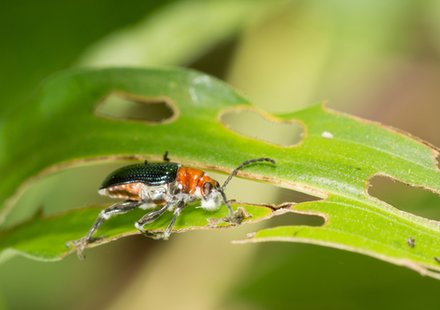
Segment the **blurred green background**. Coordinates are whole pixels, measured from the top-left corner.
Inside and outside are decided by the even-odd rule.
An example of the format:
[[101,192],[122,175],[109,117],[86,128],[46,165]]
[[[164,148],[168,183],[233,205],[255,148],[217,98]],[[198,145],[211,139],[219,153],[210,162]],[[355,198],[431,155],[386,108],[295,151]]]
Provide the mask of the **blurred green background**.
[[[155,66],[178,65],[197,69],[225,80],[233,85],[259,107],[269,112],[289,112],[325,100],[330,107],[402,129],[439,146],[440,140],[438,120],[440,113],[440,1],[379,0],[363,1],[244,1],[155,1],[125,0],[65,1],[41,0],[3,3],[0,15],[0,103],[0,116],[6,117],[11,109],[26,109],[26,103],[33,90],[47,76],[67,68],[98,66]],[[439,281],[423,277],[412,271],[357,254],[311,245],[284,243],[233,245],[229,241],[243,238],[246,233],[258,229],[260,224],[226,231],[192,232],[173,236],[169,242],[159,242],[140,237],[128,238],[88,251],[86,261],[79,261],[74,255],[56,263],[43,263],[16,256],[0,265],[0,309],[325,309],[440,309],[437,297],[440,287]],[[95,190],[101,179],[112,167],[100,166],[65,171],[31,188],[21,199],[20,207],[43,204],[49,212],[96,202],[101,202]],[[370,193],[404,210],[433,219],[440,219],[438,196],[381,178],[374,178]],[[248,181],[234,180],[230,189],[230,197],[257,202],[299,201],[305,198],[299,194]],[[246,128],[247,133],[267,139],[268,128],[255,124],[255,118],[234,119],[235,129]],[[265,224],[296,223],[320,224],[316,219],[291,215]],[[274,128],[271,139],[276,141],[288,134],[274,124],[268,124]]]

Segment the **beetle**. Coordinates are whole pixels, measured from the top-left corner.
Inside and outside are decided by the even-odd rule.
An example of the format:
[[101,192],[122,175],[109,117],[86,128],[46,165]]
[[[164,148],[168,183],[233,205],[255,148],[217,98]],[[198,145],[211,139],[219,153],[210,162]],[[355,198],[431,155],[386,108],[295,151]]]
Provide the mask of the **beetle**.
[[[232,171],[222,186],[215,180],[210,177],[202,170],[184,166],[169,160],[167,151],[163,156],[163,162],[145,162],[122,167],[112,172],[105,178],[98,191],[99,194],[112,198],[124,200],[101,211],[86,236],[78,240],[69,242],[68,247],[72,244],[76,247],[79,257],[82,258],[82,252],[86,246],[96,240],[93,236],[100,226],[112,216],[126,213],[137,208],[152,210],[135,222],[135,226],[142,234],[156,238],[168,239],[175,223],[183,208],[189,203],[195,200],[200,200],[202,209],[215,211],[224,203],[229,211],[228,221],[238,224],[241,220],[239,216],[235,217],[230,202],[227,198],[224,190],[231,179],[244,167],[253,163],[264,162],[276,163],[272,158],[257,158],[244,161]],[[154,235],[143,229],[145,225],[153,222],[168,210],[174,213],[172,219],[163,233]]]

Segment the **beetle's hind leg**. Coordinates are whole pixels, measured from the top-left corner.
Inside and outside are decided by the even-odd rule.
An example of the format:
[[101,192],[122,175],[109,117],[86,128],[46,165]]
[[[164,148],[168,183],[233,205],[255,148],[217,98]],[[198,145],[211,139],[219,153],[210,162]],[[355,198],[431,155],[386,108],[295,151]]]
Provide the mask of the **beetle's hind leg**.
[[66,245],[70,247],[72,244],[77,250],[77,252],[80,259],[83,259],[84,257],[82,253],[87,245],[97,240],[93,238],[93,235],[100,226],[107,220],[114,215],[124,214],[142,205],[143,201],[134,201],[128,200],[123,202],[115,204],[101,211],[94,223],[88,232],[86,236],[78,240],[73,241],[69,241]]

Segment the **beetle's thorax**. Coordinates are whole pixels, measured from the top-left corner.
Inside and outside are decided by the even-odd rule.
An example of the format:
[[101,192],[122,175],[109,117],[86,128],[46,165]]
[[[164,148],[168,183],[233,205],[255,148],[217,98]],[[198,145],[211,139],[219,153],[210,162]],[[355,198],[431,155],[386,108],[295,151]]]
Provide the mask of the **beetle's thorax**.
[[178,170],[176,180],[176,184],[179,189],[181,193],[186,194],[194,198],[201,199],[201,208],[209,210],[216,210],[221,204],[221,196],[218,190],[219,185],[217,181],[208,176],[204,171],[198,169],[186,167],[180,167]]
[[[177,185],[182,193],[199,196],[202,192],[201,189],[204,183],[208,182],[209,183],[214,183],[215,181],[207,175],[206,175],[204,171],[198,169],[186,167],[180,167],[178,170],[176,179]],[[198,197],[201,198],[203,197]]]

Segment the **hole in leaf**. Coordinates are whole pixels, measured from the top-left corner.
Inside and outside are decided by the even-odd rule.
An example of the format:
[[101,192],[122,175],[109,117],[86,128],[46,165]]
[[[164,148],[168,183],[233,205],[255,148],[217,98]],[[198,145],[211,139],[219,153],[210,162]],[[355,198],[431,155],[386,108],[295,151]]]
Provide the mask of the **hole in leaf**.
[[[268,183],[264,183],[253,180],[238,178],[234,178],[229,184],[226,191],[228,199],[234,199],[241,202],[265,204],[280,205],[290,202],[295,203],[309,202],[323,200],[321,198],[292,190],[278,187]],[[290,212],[269,219],[268,226],[269,227],[288,225],[322,226],[325,222],[324,218],[320,216]],[[209,172],[210,176],[222,183],[225,177],[226,176],[217,173]]]
[[269,220],[268,227],[289,226],[297,225],[316,226],[322,226],[326,223],[323,217],[316,215],[296,213],[294,212],[289,212],[279,216],[275,216]]
[[403,183],[384,176],[374,176],[370,181],[370,187],[368,191],[370,195],[379,199],[403,211],[408,212],[423,217],[434,220],[440,220],[440,197],[437,195],[426,190],[419,188],[412,187]]
[[280,188],[277,189],[278,195],[276,202],[277,204],[281,204],[287,202],[293,202],[298,203],[323,200],[322,199],[322,198],[311,195],[296,191],[288,189]]
[[121,164],[115,163],[109,164],[105,164],[89,165],[78,167],[63,169],[53,174],[45,176],[31,184],[19,198],[14,207],[7,216],[4,223],[2,223],[3,227],[11,227],[32,217],[40,210],[45,215],[49,216],[72,209],[90,205],[101,205],[112,203],[114,201],[102,196],[97,193],[98,188],[105,176],[111,171],[121,166]]
[[[321,226],[325,224],[325,219],[318,215],[295,213],[290,212],[270,219],[268,226],[270,227],[281,226],[298,225],[317,226]],[[288,202],[300,203],[305,202],[318,201],[323,199],[321,198],[300,192],[288,189],[278,188],[275,203],[279,205]]]
[[220,117],[225,126],[239,134],[252,138],[278,145],[287,146],[292,146],[300,142],[304,131],[302,126],[298,123],[291,121],[279,121],[265,117],[260,113],[256,111],[244,109],[236,109],[227,111]]
[[152,124],[160,124],[170,122],[176,118],[178,114],[176,106],[167,98],[148,98],[130,94],[118,93],[112,93],[96,106],[95,113],[96,115],[101,117],[122,120],[129,120],[140,121]]

